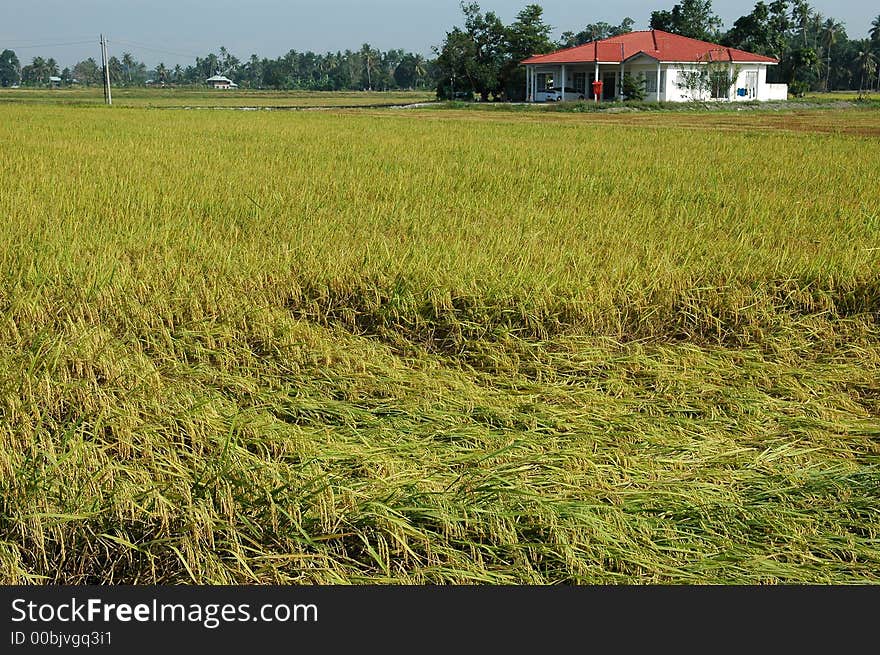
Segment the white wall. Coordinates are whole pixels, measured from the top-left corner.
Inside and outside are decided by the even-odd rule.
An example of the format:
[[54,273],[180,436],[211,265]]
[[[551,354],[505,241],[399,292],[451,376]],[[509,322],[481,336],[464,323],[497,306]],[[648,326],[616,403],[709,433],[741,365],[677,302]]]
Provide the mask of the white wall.
[[788,84],[768,84],[764,87],[766,90],[766,100],[788,100]]
[[[749,65],[739,64],[734,66],[738,71],[737,78],[730,93],[733,101],[742,102],[758,100],[763,101],[787,99],[787,85],[767,85],[767,66],[762,64]],[[696,66],[684,64],[663,64],[667,69],[665,99],[671,102],[685,102],[695,100],[710,101],[709,94],[705,94],[699,98],[693,98],[687,90],[678,87],[679,77],[679,70],[696,70]],[[749,88],[749,73],[757,74],[757,95],[738,96],[736,92],[740,88]]]
[[788,84],[767,84],[766,80],[767,76],[767,67],[762,65],[759,75],[759,95],[758,99],[761,101],[788,100]]
[[696,100],[704,100],[709,98],[701,97],[694,98],[687,90],[679,88],[678,83],[680,80],[679,71],[686,70],[695,70],[696,66],[682,65],[663,64],[667,71],[664,98],[665,101],[674,102],[686,102]]
[[[631,64],[626,66],[624,73],[638,77],[643,74],[649,74],[657,75],[658,69],[656,63],[651,64]],[[645,97],[645,101],[657,101],[657,92],[646,92]],[[660,84],[660,80],[658,80],[658,85]]]
[[[767,64],[739,64],[734,66],[738,71],[737,79],[731,90],[729,99],[736,102],[782,100],[787,99],[787,85],[767,85]],[[709,94],[705,94],[700,98],[693,98],[687,90],[679,88],[679,70],[698,70],[698,64],[673,64],[663,63],[662,67],[665,79],[661,89],[663,102],[687,102],[695,100],[710,101]],[[591,64],[587,66],[574,64],[566,66],[566,86],[574,86],[574,73],[583,71],[586,75],[586,94],[589,98],[591,84],[594,78],[595,66]],[[644,72],[657,73],[657,63],[648,63],[645,58],[639,58],[625,67],[625,72],[634,75]],[[545,73],[552,75],[556,86],[561,85],[560,66],[550,66],[532,67],[532,74]],[[736,91],[740,88],[749,88],[751,80],[757,79],[756,95],[748,92],[745,96],[737,96]],[[619,76],[619,66],[602,64],[600,77],[612,72]],[[653,101],[657,99],[656,93],[647,93],[646,100]],[[535,99],[539,101],[545,100],[542,94]],[[753,75],[750,81],[749,74]]]

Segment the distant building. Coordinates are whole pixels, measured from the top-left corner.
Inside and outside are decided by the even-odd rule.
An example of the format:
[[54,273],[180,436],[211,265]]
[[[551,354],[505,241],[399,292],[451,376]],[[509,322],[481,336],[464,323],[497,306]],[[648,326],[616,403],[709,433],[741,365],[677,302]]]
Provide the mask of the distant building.
[[238,85],[228,78],[221,75],[216,75],[206,79],[206,84],[215,89],[231,89],[238,88]]
[[50,85],[55,86],[60,86],[62,82],[62,78],[57,76],[49,76],[48,80]]

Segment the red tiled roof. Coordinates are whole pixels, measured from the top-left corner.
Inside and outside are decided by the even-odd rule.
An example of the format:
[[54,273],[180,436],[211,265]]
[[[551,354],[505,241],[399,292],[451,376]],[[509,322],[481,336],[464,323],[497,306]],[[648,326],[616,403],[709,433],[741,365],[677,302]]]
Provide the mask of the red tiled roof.
[[707,60],[740,63],[756,63],[779,64],[777,59],[657,30],[638,31],[542,55],[536,55],[521,62],[523,64],[551,64],[574,63],[620,63],[641,54],[663,62],[702,62]]

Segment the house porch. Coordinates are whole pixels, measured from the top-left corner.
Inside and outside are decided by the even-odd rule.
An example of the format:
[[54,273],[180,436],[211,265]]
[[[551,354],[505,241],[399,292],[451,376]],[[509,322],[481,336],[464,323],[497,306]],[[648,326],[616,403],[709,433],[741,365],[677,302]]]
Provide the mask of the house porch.
[[636,76],[643,80],[646,88],[645,101],[662,101],[666,99],[666,69],[658,62],[649,61],[634,63],[587,63],[526,65],[526,98],[528,102],[543,102],[542,92],[557,87],[574,89],[565,93],[566,99],[576,99],[595,100],[592,85],[594,81],[603,81],[602,101],[610,101],[623,99],[623,78],[628,73]]

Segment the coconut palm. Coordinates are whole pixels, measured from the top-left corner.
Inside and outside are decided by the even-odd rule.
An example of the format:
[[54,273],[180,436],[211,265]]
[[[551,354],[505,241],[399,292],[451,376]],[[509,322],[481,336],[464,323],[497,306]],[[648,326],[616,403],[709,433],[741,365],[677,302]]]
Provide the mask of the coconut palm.
[[872,22],[872,26],[869,32],[869,35],[872,41],[876,43],[880,43],[880,14]]
[[125,68],[118,58],[112,55],[107,62],[107,66],[112,84],[114,81],[118,83],[124,79]]
[[344,84],[345,88],[352,89],[357,88],[359,84],[359,72],[361,69],[361,63],[359,53],[347,49],[342,55],[341,65],[345,81]]
[[413,72],[416,79],[416,86],[423,86],[424,80],[427,75],[427,71],[428,65],[426,60],[423,55],[417,53],[413,55]]
[[133,79],[132,74],[136,66],[136,61],[133,56],[130,52],[124,52],[122,56],[121,62],[127,78],[129,84],[131,84]]
[[262,63],[259,57],[255,53],[250,56],[245,68],[246,72],[246,77],[251,87],[261,87],[263,75]]
[[375,72],[378,61],[378,53],[368,44],[364,42],[360,52],[367,78],[367,89],[372,91],[372,85],[373,73]]
[[808,46],[807,37],[808,29],[810,24],[810,20],[813,14],[813,9],[809,3],[804,0],[795,0],[792,9],[792,19],[795,25],[800,28],[802,35],[804,48]]
[[822,41],[825,48],[826,60],[826,71],[825,90],[827,93],[830,89],[831,59],[832,48],[838,41],[839,36],[843,32],[844,28],[843,24],[832,18],[828,18],[822,26]]
[[[869,32],[869,34],[873,48],[880,54],[880,14],[872,22],[872,26]],[[877,87],[880,91],[880,66],[877,66],[878,71],[877,80]]]
[[866,40],[860,42],[860,51],[856,57],[854,62],[861,74],[859,91],[861,96],[864,90],[866,80],[870,83],[877,69],[877,56],[872,52],[870,41]]
[[809,30],[812,36],[812,42],[813,48],[819,52],[820,46],[820,36],[822,32],[822,28],[825,21],[825,17],[822,13],[817,11],[818,12],[813,13],[809,21]]
[[33,58],[31,64],[25,66],[22,72],[22,75],[25,80],[33,83],[40,84],[47,82],[48,71],[46,60],[38,56]]
[[219,65],[219,60],[217,56],[213,53],[209,53],[207,57],[203,60],[203,64],[205,68],[206,77],[209,77],[218,74],[220,70]]

